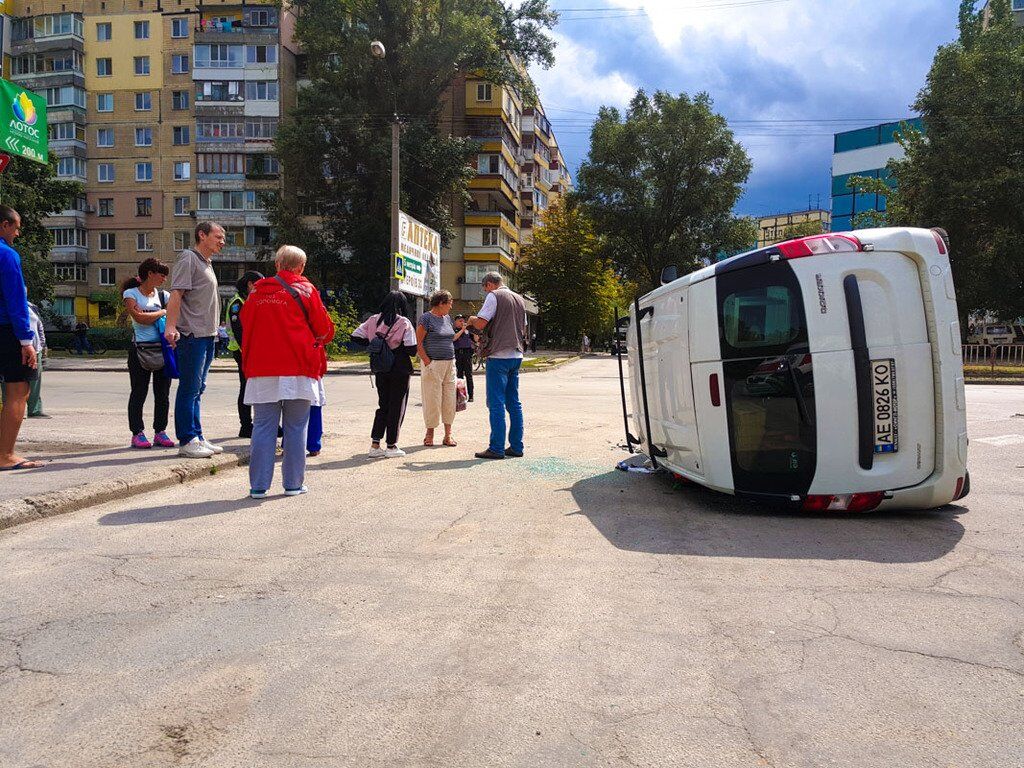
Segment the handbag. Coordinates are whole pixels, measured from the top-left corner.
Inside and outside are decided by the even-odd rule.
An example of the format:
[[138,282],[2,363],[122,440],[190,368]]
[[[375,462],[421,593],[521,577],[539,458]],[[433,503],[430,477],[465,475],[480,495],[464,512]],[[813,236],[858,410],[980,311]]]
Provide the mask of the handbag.
[[[159,342],[164,360],[163,375],[169,379],[178,379],[180,376],[177,360],[177,353],[175,348],[171,347],[164,334],[166,323],[165,318],[160,318],[157,323],[159,335]],[[166,304],[164,298],[164,292],[157,290],[162,308],[166,309]]]
[[163,349],[163,345],[159,341],[155,342],[140,342],[134,341],[133,345],[140,365],[145,371],[156,372],[163,370],[166,365]]

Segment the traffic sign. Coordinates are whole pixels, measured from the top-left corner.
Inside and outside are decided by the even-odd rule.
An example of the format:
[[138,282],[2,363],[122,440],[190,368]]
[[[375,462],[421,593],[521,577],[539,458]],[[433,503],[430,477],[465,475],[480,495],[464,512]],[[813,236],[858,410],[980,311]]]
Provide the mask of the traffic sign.
[[0,148],[12,154],[43,164],[48,164],[48,145],[46,103],[43,97],[0,78]]

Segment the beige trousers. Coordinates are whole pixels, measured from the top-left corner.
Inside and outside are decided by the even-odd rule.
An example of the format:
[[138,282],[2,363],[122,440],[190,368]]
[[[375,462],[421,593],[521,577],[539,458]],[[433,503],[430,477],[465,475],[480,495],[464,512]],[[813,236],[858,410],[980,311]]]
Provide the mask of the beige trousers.
[[456,366],[454,360],[433,360],[430,365],[421,370],[421,392],[425,424],[428,429],[436,428],[442,422],[446,425],[452,425],[456,414]]

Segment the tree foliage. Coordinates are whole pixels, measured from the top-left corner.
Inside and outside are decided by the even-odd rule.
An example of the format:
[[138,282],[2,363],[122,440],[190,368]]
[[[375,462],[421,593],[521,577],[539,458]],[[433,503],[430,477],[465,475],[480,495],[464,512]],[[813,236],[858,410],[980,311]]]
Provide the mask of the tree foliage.
[[[375,306],[386,289],[389,273],[391,120],[397,113],[401,118],[401,208],[450,239],[453,227],[449,202],[465,198],[467,183],[474,173],[468,161],[478,146],[469,140],[449,136],[453,118],[444,110],[446,92],[455,79],[474,72],[494,83],[512,84],[527,96],[533,92],[525,67],[534,62],[546,67],[553,63],[554,42],[546,33],[558,17],[547,8],[547,0],[529,0],[513,9],[496,0],[447,0],[443,4],[418,0],[297,0],[298,20],[296,34],[308,57],[310,86],[299,92],[298,104],[280,130],[275,146],[290,188],[298,194],[283,197],[272,205],[271,217],[280,241],[294,242],[308,250],[312,270],[324,284],[347,290],[360,310]],[[382,40],[387,52],[383,61],[371,57],[370,42]],[[315,225],[301,215],[312,209],[321,215]]]
[[584,333],[594,339],[610,336],[615,307],[625,308],[630,292],[617,277],[606,257],[604,243],[595,231],[594,223],[580,206],[558,202],[549,207],[544,216],[544,225],[537,229],[532,243],[525,248],[519,277],[521,286],[537,300],[547,337],[567,341],[575,346]]
[[756,229],[731,215],[752,166],[743,148],[736,142],[724,118],[713,111],[711,98],[704,92],[692,98],[683,93],[677,97],[660,91],[649,97],[642,89],[633,97],[624,117],[614,107],[602,107],[591,131],[591,150],[578,175],[578,197],[607,243],[608,253],[618,271],[644,288],[657,286],[662,268],[675,263],[683,271],[691,270],[722,253],[749,247],[756,239]]
[[784,228],[782,235],[784,239],[792,239],[820,234],[824,231],[822,222],[817,220],[807,220],[789,225]]
[[851,185],[868,192],[889,193],[886,213],[857,220],[859,225],[941,226],[949,233],[951,258],[961,312],[988,311],[1008,319],[1024,315],[1024,78],[1024,29],[1014,25],[1008,0],[993,0],[988,5],[988,17],[969,0],[962,0],[959,15],[959,40],[938,49],[925,84],[913,106],[924,117],[925,133],[905,128],[898,138],[907,153],[905,159],[890,162],[889,169],[898,186],[895,192],[876,179],[851,179]]
[[56,178],[57,158],[52,155],[48,166],[17,157],[12,157],[9,166],[0,178],[0,199],[2,203],[17,210],[21,217],[21,234],[14,244],[21,257],[24,276],[31,300],[36,303],[47,302],[53,299],[54,270],[48,256],[54,241],[52,236],[43,225],[43,217],[72,207],[74,200],[83,194],[82,184],[65,181]]

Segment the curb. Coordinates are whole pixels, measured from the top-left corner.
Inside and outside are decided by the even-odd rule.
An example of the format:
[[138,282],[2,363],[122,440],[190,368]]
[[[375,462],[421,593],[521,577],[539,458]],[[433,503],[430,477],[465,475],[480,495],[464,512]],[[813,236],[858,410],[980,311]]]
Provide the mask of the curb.
[[247,465],[249,458],[248,447],[236,453],[226,452],[207,461],[193,460],[189,463],[182,463],[159,470],[143,480],[123,479],[92,482],[57,491],[53,491],[24,498],[0,502],[0,531],[21,524],[79,510],[113,500],[122,499],[212,475],[219,471]]

